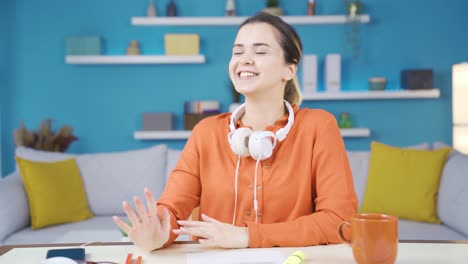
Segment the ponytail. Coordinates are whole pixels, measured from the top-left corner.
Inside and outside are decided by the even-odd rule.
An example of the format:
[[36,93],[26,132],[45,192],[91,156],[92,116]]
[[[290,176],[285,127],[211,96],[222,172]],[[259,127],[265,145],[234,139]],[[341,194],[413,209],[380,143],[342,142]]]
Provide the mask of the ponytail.
[[297,104],[298,106],[301,104],[302,100],[300,89],[296,75],[293,79],[289,80],[286,84],[284,96],[284,100],[288,101],[291,105]]

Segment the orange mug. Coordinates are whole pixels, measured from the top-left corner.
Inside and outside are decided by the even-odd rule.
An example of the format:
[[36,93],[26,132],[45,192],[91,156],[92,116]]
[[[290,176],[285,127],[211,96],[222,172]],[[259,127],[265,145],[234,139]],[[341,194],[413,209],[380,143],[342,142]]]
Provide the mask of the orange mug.
[[[341,239],[352,247],[354,259],[359,264],[392,264],[396,262],[398,243],[398,218],[394,216],[382,214],[359,214],[352,217],[350,222],[345,222],[340,225],[339,230],[339,235]],[[346,239],[343,233],[343,228],[348,225],[351,229],[351,240]]]

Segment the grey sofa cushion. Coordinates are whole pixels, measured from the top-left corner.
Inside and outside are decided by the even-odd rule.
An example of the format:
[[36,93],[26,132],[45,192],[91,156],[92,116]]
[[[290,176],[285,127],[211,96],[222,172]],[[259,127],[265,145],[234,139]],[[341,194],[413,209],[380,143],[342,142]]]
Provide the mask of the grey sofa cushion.
[[355,190],[358,200],[358,207],[359,209],[362,203],[367,182],[368,171],[369,163],[370,151],[348,151],[348,157],[352,173]]
[[5,178],[0,180],[0,192],[1,196],[0,201],[0,241],[2,241],[12,233],[23,228],[28,225],[30,221],[29,206],[25,190],[19,174],[15,173]]
[[406,220],[399,220],[398,225],[398,229],[399,239],[410,240],[464,240],[468,239],[468,237],[452,229],[445,225],[441,224],[435,224]]
[[444,167],[440,182],[438,198],[438,213],[439,217],[444,224],[462,233],[468,237],[468,155],[464,155],[456,151],[452,151]]
[[167,149],[167,145],[157,145],[149,148],[122,152],[90,154],[78,155],[77,162],[81,172],[89,203],[90,208],[93,213],[100,216],[109,215],[119,215],[124,214],[122,207],[122,201],[126,200],[133,204],[132,197],[136,195],[144,199],[144,187],[148,187],[153,192],[155,197],[158,198],[164,187],[165,179],[165,169]]
[[147,187],[152,190],[156,198],[160,196],[165,184],[167,145],[159,144],[148,148],[119,152],[84,154],[72,154],[43,151],[21,147],[16,148],[16,155],[25,159],[30,160],[44,162],[53,162],[75,157],[84,183],[90,209],[95,215],[116,215],[123,214],[123,210],[121,204],[123,200],[131,201],[134,195],[144,196],[143,188]]

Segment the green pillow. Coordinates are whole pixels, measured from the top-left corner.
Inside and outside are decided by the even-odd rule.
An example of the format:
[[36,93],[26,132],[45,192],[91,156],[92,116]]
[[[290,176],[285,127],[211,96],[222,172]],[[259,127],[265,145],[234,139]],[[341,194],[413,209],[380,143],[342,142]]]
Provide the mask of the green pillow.
[[36,162],[16,157],[17,162],[21,176],[23,180],[28,199],[30,210],[32,229],[38,229],[49,226],[85,220],[94,217],[88,206],[86,194],[80,172],[75,159],[71,159],[54,162]]
[[369,171],[366,188],[362,205],[359,211],[361,213],[383,213],[393,215],[399,218],[432,223],[441,223],[437,215],[437,196],[441,174],[447,158],[452,148],[444,148],[436,150],[426,150],[404,149],[398,148],[375,142],[371,142],[371,149]]

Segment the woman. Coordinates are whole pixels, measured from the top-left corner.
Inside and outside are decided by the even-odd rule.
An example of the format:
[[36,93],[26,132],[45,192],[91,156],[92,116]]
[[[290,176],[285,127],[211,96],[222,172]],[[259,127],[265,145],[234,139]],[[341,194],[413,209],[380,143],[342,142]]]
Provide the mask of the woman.
[[[116,224],[129,235],[130,240],[137,246],[149,251],[170,245],[180,234],[198,236],[201,244],[226,248],[266,247],[281,246],[288,247],[335,243],[340,242],[337,231],[339,224],[356,213],[357,205],[350,168],[342,138],[335,119],[331,114],[323,110],[299,109],[301,99],[295,76],[302,52],[302,45],[297,33],[292,27],[277,17],[262,12],[245,21],[240,27],[236,37],[229,67],[230,76],[237,91],[245,96],[245,104],[232,114],[223,114],[204,119],[194,128],[159,200],[155,201],[150,191],[145,189],[148,210],[140,198],[134,197],[136,212],[124,201],[123,207],[131,222],[132,228],[118,217],[114,217]],[[198,204],[202,221],[184,221]]]

